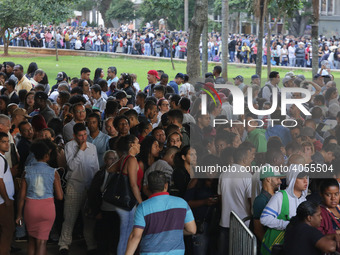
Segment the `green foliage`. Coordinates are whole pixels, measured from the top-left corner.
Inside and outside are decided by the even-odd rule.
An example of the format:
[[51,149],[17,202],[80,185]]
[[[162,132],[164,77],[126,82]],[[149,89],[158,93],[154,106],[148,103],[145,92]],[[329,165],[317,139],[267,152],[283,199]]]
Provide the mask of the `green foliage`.
[[90,11],[95,7],[97,6],[97,2],[93,0],[80,0],[78,4],[76,5],[76,9],[79,10],[86,11]]
[[[240,12],[251,13],[252,11],[252,1],[246,0],[229,0],[229,11],[232,15],[232,13]],[[222,9],[222,1],[220,0],[215,0],[214,5],[214,13],[216,14],[220,14]]]
[[297,11],[302,9],[304,5],[303,6],[303,1],[299,0],[272,0],[269,2],[268,9],[269,13],[275,17],[282,17],[285,15],[287,15],[287,17],[291,17],[295,15]]
[[76,7],[80,0],[71,0],[73,1],[65,0],[36,0],[35,10],[36,10],[36,21],[42,22],[43,24],[47,24],[49,23],[54,24],[58,24],[63,22],[67,19],[73,16],[73,11]]
[[132,20],[135,18],[136,18],[134,14],[134,3],[130,0],[122,0],[120,1],[113,1],[110,6],[110,7],[106,12],[106,20],[109,21],[112,19],[116,19],[119,21],[123,21]]
[[10,1],[0,1],[0,26],[2,34],[3,32],[9,28],[12,28],[25,25],[33,20],[34,14],[31,9],[31,5],[35,2],[31,0],[12,0]]
[[[184,0],[145,0],[141,6],[139,11],[142,17],[144,17],[144,22],[151,21],[157,21],[156,25],[158,26],[158,20],[162,18],[167,19],[167,24],[170,29],[178,29],[183,28],[184,18]],[[188,8],[190,9],[194,9],[193,5]]]

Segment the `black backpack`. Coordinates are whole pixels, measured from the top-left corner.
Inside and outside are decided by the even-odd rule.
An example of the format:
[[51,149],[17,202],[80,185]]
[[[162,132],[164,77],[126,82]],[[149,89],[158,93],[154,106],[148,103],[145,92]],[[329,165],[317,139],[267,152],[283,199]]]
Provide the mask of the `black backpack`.
[[268,85],[266,85],[260,89],[260,92],[258,94],[258,98],[263,98],[263,89],[266,87],[268,87],[271,93],[272,93],[272,87],[271,86],[267,84]]
[[0,154],[0,156],[4,159],[5,163],[5,168],[4,172],[5,174],[8,168],[8,163],[5,157]]

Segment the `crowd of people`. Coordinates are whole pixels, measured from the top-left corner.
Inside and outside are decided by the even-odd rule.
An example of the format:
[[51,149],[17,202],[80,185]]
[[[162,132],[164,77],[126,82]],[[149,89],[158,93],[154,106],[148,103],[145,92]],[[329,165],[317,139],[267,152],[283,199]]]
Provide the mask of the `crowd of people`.
[[[329,253],[339,249],[340,213],[339,199],[340,161],[340,113],[339,94],[331,73],[322,67],[311,82],[292,72],[281,74],[275,71],[271,72],[265,85],[261,89],[259,76],[251,76],[251,84],[245,84],[243,75],[235,75],[234,85],[246,94],[246,90],[251,88],[253,93],[253,108],[260,110],[271,109],[274,88],[280,92],[280,86],[309,89],[313,97],[303,105],[312,115],[307,117],[295,104],[287,105],[287,115],[282,115],[279,107],[270,115],[254,115],[245,104],[245,114],[233,115],[233,96],[228,89],[216,89],[216,99],[207,101],[207,113],[202,112],[202,94],[214,90],[215,84],[226,84],[221,66],[216,66],[207,75],[204,83],[190,84],[190,77],[182,72],[171,78],[162,70],[148,70],[145,80],[131,73],[119,73],[116,67],[99,67],[93,71],[85,67],[80,70],[79,77],[70,77],[64,72],[57,73],[56,77],[47,77],[42,67],[32,62],[26,69],[19,63],[5,62],[0,67],[0,254],[9,254],[13,240],[28,239],[28,255],[46,254],[47,240],[58,242],[60,255],[69,254],[73,237],[84,236],[89,254],[165,254],[228,254],[230,214],[233,210],[241,219],[248,218],[247,224],[256,236],[260,254],[271,254],[272,249],[283,249],[286,254],[302,254],[301,249],[309,254]],[[230,166],[236,170],[222,173],[197,173],[198,168],[218,165]],[[292,119],[298,124],[289,128],[268,119]],[[239,121],[245,125],[214,124],[215,119]],[[287,98],[300,99],[304,97],[302,92],[287,93]],[[240,174],[241,170],[255,165],[258,170]],[[326,170],[327,174],[311,175],[316,169]],[[286,172],[277,170],[284,165],[290,170]],[[57,84],[48,83],[55,79]]]
[[[178,58],[185,59],[187,50],[188,33],[184,31],[172,31],[166,30],[164,25],[159,24],[159,27],[154,27],[154,25],[149,23],[142,29],[136,31],[132,22],[126,25],[122,24],[119,28],[89,27],[84,20],[80,26],[72,23],[71,26],[65,26],[57,27],[55,31],[52,27],[37,27],[33,26],[20,28],[15,28],[9,32],[10,45],[15,46],[53,48],[57,47],[67,49],[123,53],[127,54],[153,56],[160,57],[169,57],[172,53],[174,58]],[[310,37],[296,37],[289,35],[273,35],[269,46],[270,52],[269,59],[273,65],[281,66],[304,67],[311,67],[312,63],[312,41]],[[257,52],[259,41],[256,35],[238,34],[230,34],[228,42],[229,56],[230,62],[245,63],[256,63]],[[340,69],[340,49],[339,38],[327,38],[320,35],[319,40],[318,55],[319,63],[324,60],[328,60],[331,69]],[[221,33],[212,31],[214,32],[209,33],[208,46],[208,60],[217,62],[221,60],[222,50],[222,44]],[[262,41],[263,47],[263,64],[266,65],[268,52],[267,43],[267,35]],[[199,48],[202,54],[202,41]]]

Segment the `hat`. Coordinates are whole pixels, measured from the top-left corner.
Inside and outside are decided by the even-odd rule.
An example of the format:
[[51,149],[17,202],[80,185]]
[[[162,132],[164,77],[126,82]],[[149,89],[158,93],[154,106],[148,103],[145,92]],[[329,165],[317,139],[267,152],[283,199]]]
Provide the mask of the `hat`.
[[126,95],[128,94],[124,91],[119,91],[117,92],[115,98],[116,96],[116,99],[131,98],[131,95]]
[[295,74],[291,71],[289,72],[288,72],[284,75],[286,76],[290,76],[291,78],[295,78]]
[[298,78],[304,81],[305,80],[306,80],[305,76],[303,74],[299,74],[298,76],[297,74],[297,78]]
[[237,76],[234,78],[233,77],[234,80],[237,79],[241,81],[242,83],[244,80],[243,76],[239,75]]
[[300,133],[300,136],[302,136],[315,137],[315,131],[310,127],[303,127]]
[[180,78],[184,80],[185,77],[183,73],[177,73],[175,77],[175,79]]
[[262,180],[266,178],[273,177],[285,177],[285,175],[281,174],[279,170],[270,166],[271,165],[265,165],[267,166],[262,166],[261,169],[260,176],[260,180]]
[[41,131],[43,129],[48,128],[48,127],[44,118],[41,114],[40,114],[33,116],[31,123],[33,128],[34,128],[35,131]]
[[57,76],[56,80],[61,81],[65,79],[66,77],[67,79],[67,76],[65,72],[59,72],[57,75]]
[[251,78],[252,80],[258,78],[260,78],[259,75],[255,74],[256,75],[252,75]]
[[18,108],[14,110],[12,116],[15,115],[19,115],[23,116],[27,118],[32,118],[32,117],[28,115],[26,110],[22,108]]
[[47,100],[48,99],[48,95],[44,92],[43,91],[39,91],[35,93],[34,99],[40,99]]
[[156,76],[157,79],[159,80],[160,79],[158,75],[158,72],[155,70],[149,70],[147,74],[148,74]]
[[303,42],[299,42],[298,45],[304,45],[304,43]]
[[284,84],[288,82],[293,79],[291,76],[285,76],[282,81],[283,85]]
[[317,74],[312,78],[316,79],[322,76],[323,75]]

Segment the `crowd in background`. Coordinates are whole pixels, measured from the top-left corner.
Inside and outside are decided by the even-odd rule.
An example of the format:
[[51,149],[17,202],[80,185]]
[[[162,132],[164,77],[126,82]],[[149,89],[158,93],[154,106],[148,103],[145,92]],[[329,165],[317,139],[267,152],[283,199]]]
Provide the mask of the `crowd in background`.
[[[173,31],[165,30],[164,25],[160,24],[157,28],[151,23],[147,23],[146,26],[139,30],[135,30],[132,21],[128,24],[123,24],[118,28],[88,27],[86,21],[82,21],[81,26],[72,23],[70,26],[60,26],[55,29],[50,26],[46,26],[40,27],[32,26],[20,28],[15,28],[9,32],[10,45],[15,46],[54,48],[56,47],[66,49],[122,53],[136,55],[141,55],[161,57],[169,57],[172,53],[174,58],[178,58],[185,59],[187,51],[188,32],[182,31]],[[312,59],[312,42],[310,36],[295,37],[290,35],[272,35],[269,47],[270,51],[270,60],[273,65],[281,66],[304,67],[311,67]],[[256,35],[238,34],[230,34],[228,40],[229,58],[230,62],[245,63],[256,63],[258,44],[262,42],[263,46],[263,64],[267,65],[267,34],[262,41],[258,39]],[[319,63],[324,60],[328,60],[330,64],[330,69],[339,69],[340,53],[340,49],[339,38],[319,36],[318,55]],[[220,62],[222,53],[222,46],[221,33],[212,31],[208,35],[208,57],[209,61],[213,61]],[[202,41],[200,44],[200,51],[202,54]],[[2,45],[2,37],[0,43]]]

